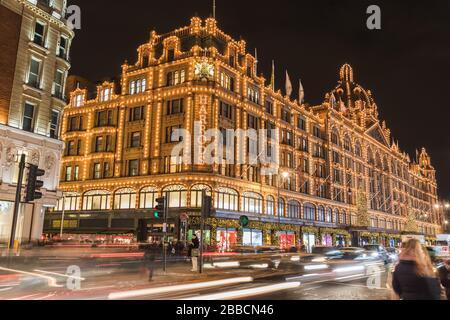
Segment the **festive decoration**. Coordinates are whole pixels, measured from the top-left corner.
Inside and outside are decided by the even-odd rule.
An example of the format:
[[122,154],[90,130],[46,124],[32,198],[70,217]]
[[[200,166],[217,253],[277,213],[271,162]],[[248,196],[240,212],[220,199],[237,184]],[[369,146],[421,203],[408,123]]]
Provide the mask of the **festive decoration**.
[[356,213],[357,219],[357,226],[360,227],[369,227],[370,225],[370,218],[368,210],[367,198],[363,185],[361,185],[358,191],[357,202],[357,209]]
[[405,227],[405,230],[406,232],[417,233],[419,229],[416,221],[416,216],[412,207],[408,207],[408,211],[407,220]]

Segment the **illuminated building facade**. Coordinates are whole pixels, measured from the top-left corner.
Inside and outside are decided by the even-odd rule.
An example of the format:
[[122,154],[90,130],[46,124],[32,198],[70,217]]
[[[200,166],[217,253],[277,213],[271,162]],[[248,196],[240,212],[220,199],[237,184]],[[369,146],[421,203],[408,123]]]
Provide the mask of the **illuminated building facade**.
[[[97,99],[87,100],[87,90],[77,89],[71,93],[70,104],[66,106],[62,123],[62,133],[67,147],[62,163],[61,186],[66,198],[59,203],[57,210],[46,215],[46,232],[59,232],[63,210],[65,232],[75,234],[120,234],[135,233],[140,219],[147,219],[150,241],[161,237],[162,221],[152,218],[155,199],[162,195],[169,196],[171,236],[184,240],[184,236],[199,230],[199,219],[203,189],[213,196],[214,214],[207,221],[206,241],[223,249],[234,244],[291,246],[303,244],[309,249],[314,245],[342,245],[351,243],[352,231],[357,225],[358,197],[366,199],[370,224],[361,236],[367,241],[393,244],[405,227],[408,212],[414,209],[420,231],[431,238],[440,231],[442,220],[432,209],[437,200],[437,188],[434,170],[424,149],[415,163],[393,143],[389,130],[378,118],[377,107],[370,93],[354,82],[352,68],[347,64],[341,68],[338,86],[328,94],[321,105],[312,107],[293,101],[268,85],[265,78],[257,75],[257,61],[246,49],[245,40],[236,41],[218,29],[216,21],[212,18],[203,21],[195,16],[188,26],[163,35],[152,31],[148,42],[138,48],[138,59],[134,65],[123,64],[120,86],[107,82],[97,87]],[[193,133],[197,122],[205,129],[238,130],[259,129],[278,130],[280,138],[278,151],[280,168],[276,175],[262,175],[262,165],[231,164],[224,160],[211,165],[200,165],[178,162],[172,151],[180,143],[193,154],[201,141],[189,139],[173,139],[172,131],[181,127]],[[249,150],[250,140],[236,138],[234,146],[235,156],[242,150]],[[250,217],[250,223],[245,229],[239,228],[239,217],[243,215]],[[181,214],[189,216],[188,225],[179,220]]]
[[65,78],[70,67],[69,58],[70,44],[75,34],[67,26],[64,17],[66,13],[66,1],[60,0],[1,0],[0,5],[0,167],[0,244],[8,243],[11,232],[13,211],[18,175],[18,158],[25,153],[27,163],[37,165],[47,172],[44,178],[43,198],[33,204],[21,205],[18,219],[17,240],[21,242],[34,242],[40,239],[43,229],[44,218],[46,207],[55,207],[59,198],[57,190],[60,178],[60,164],[65,144],[60,139],[60,122],[64,108],[67,103],[64,98]]

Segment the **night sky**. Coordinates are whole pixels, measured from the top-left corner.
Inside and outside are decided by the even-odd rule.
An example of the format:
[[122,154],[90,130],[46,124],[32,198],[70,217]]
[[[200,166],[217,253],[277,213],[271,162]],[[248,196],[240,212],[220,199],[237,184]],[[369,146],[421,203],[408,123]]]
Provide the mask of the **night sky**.
[[[259,70],[270,80],[271,60],[276,60],[277,74],[277,88],[284,88],[284,74],[287,69],[294,84],[295,97],[298,90],[298,78],[302,79],[306,94],[306,103],[314,105],[322,102],[326,93],[336,86],[340,66],[348,61],[353,67],[356,81],[372,92],[379,108],[381,120],[386,120],[394,139],[399,140],[401,148],[415,158],[415,150],[425,146],[431,155],[433,164],[437,168],[441,198],[450,200],[450,141],[449,137],[450,97],[450,0],[414,1],[316,0],[312,1],[294,0],[261,1],[255,0],[217,0],[217,20],[222,30],[237,39],[241,37],[246,40],[250,53],[258,48]],[[212,0],[169,1],[145,0],[112,1],[106,0],[72,0],[68,3],[80,5],[82,12],[82,29],[77,31],[72,47],[72,73],[86,77],[94,82],[120,74],[120,65],[127,59],[131,64],[136,61],[138,46],[148,41],[150,29],[154,29],[161,34],[190,23],[190,18],[195,15],[206,18],[212,14]],[[369,31],[366,26],[366,8],[372,4],[380,5],[382,12],[382,31]]]

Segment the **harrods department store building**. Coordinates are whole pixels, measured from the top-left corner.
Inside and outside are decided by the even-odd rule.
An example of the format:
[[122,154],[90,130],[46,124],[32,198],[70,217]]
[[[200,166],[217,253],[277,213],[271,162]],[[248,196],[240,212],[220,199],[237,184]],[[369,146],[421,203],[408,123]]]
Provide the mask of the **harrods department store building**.
[[[98,86],[96,97],[90,101],[86,90],[78,89],[71,93],[70,103],[66,106],[62,123],[62,134],[66,144],[65,156],[62,161],[61,187],[65,196],[55,211],[46,214],[45,230],[50,233],[60,231],[62,210],[65,214],[64,231],[71,234],[122,235],[136,233],[139,220],[146,219],[149,226],[149,239],[154,240],[161,236],[163,222],[152,217],[156,198],[162,195],[170,196],[171,237],[182,239],[199,230],[199,219],[203,189],[212,195],[214,206],[213,216],[207,220],[207,242],[224,247],[235,244],[256,245],[323,245],[350,244],[353,230],[357,230],[358,199],[366,199],[370,223],[360,235],[367,242],[380,242],[393,246],[405,227],[409,213],[414,212],[419,232],[431,239],[441,231],[442,218],[433,208],[438,199],[435,172],[425,148],[413,160],[398,148],[384,122],[380,122],[376,103],[371,93],[356,83],[351,65],[341,67],[337,87],[327,94],[322,105],[309,106],[292,101],[268,84],[266,79],[257,75],[257,61],[246,49],[245,40],[236,41],[218,29],[215,19],[192,18],[190,25],[164,35],[151,31],[149,41],[138,48],[138,59],[134,65],[123,64],[120,84],[106,82]],[[175,142],[171,132],[181,127],[193,133],[195,122],[201,122],[205,129],[259,129],[280,130],[279,159],[282,175],[261,175],[262,165],[235,165],[223,160],[214,165],[178,164],[177,157],[172,155],[173,148],[182,142],[184,149],[193,151],[198,142],[190,139]],[[250,149],[251,140],[237,138],[234,145],[235,153]],[[243,214],[252,220],[245,230],[240,229],[238,220]],[[187,225],[179,216],[190,216]]]

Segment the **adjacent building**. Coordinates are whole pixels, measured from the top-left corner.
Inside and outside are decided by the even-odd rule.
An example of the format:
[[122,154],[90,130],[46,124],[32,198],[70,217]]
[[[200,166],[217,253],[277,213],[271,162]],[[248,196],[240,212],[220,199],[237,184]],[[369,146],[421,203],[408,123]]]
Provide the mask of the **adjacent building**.
[[8,243],[11,231],[11,225],[18,174],[18,162],[20,154],[25,154],[28,163],[37,165],[46,171],[44,179],[43,198],[30,205],[21,204],[17,236],[17,240],[22,242],[37,241],[42,235],[45,209],[56,205],[58,199],[57,188],[59,183],[60,165],[64,144],[60,139],[60,124],[66,101],[64,93],[65,81],[70,66],[69,52],[74,33],[66,26],[66,0],[1,0],[0,5],[0,167],[0,243]]
[[[378,108],[372,93],[356,83],[353,68],[347,64],[340,69],[337,86],[327,93],[323,103],[312,107],[287,98],[263,77],[257,75],[257,61],[247,50],[245,40],[237,41],[220,30],[214,18],[203,20],[194,16],[189,25],[163,35],[152,31],[148,42],[139,47],[136,64],[123,64],[120,86],[110,82],[98,85],[95,99],[89,99],[87,90],[77,89],[70,94],[70,103],[65,107],[61,134],[67,146],[62,160],[61,185],[64,195],[57,208],[45,216],[45,231],[52,234],[59,231],[63,214],[65,232],[72,235],[95,235],[99,241],[112,237],[133,239],[141,219],[149,226],[149,241],[161,240],[163,226],[162,221],[154,216],[155,198],[168,196],[170,209],[169,230],[171,238],[184,240],[200,228],[201,196],[204,190],[213,197],[214,213],[207,221],[206,242],[223,249],[236,244],[253,245],[304,245],[309,249],[316,244],[329,246],[351,244],[355,231],[361,243],[380,242],[395,246],[411,212],[421,233],[432,239],[442,228],[442,217],[432,210],[437,198],[437,183],[430,157],[424,148],[414,160],[402,151],[384,122],[379,119]],[[266,129],[270,144],[276,141],[276,152],[272,155],[270,146],[264,151],[279,163],[279,169],[271,174],[263,174],[265,168],[261,161],[251,162],[248,155],[254,150],[261,151],[253,138],[218,136],[224,145],[232,146],[232,154],[243,162],[230,163],[225,152],[216,153],[214,164],[194,164],[180,159],[193,154],[206,140],[175,137],[175,129],[185,129],[193,135],[199,122],[203,132],[214,127],[224,133],[228,130]],[[357,219],[366,206],[367,222],[363,227]],[[249,216],[250,224],[242,229],[238,223],[241,216]],[[180,145],[184,147],[182,155],[173,154],[173,149]]]

